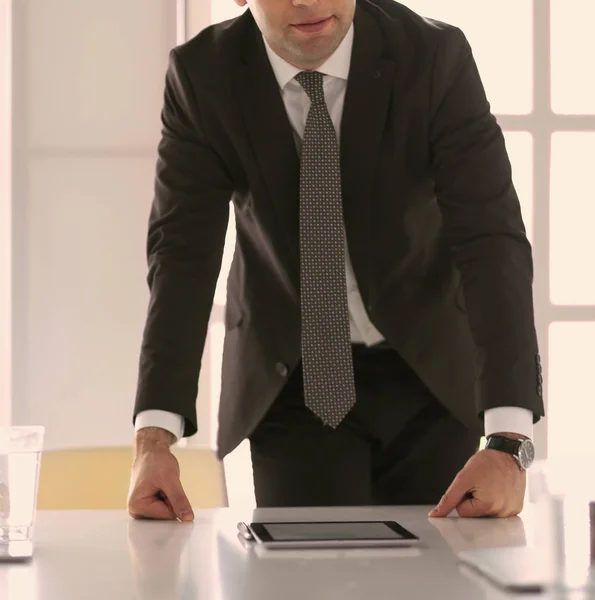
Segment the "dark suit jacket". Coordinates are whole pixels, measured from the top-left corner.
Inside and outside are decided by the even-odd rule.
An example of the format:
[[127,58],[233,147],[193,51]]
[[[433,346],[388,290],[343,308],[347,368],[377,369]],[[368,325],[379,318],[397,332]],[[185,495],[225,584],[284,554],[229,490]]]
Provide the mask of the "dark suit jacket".
[[[392,0],[358,0],[355,18],[355,37],[341,129],[342,182],[346,235],[356,277],[372,322],[443,404],[462,422],[481,433],[483,410],[503,405],[532,409],[536,421],[543,413],[541,370],[533,314],[531,248],[526,236],[501,130],[492,114],[467,40],[458,28],[423,18]],[[239,18],[207,28],[196,37],[171,52],[166,81],[163,125],[148,239],[150,304],[142,346],[135,414],[144,409],[165,409],[185,416],[185,436],[195,433],[197,382],[232,199],[238,238],[228,282],[218,449],[223,457],[252,432],[300,359],[298,208],[299,162],[288,117],[257,26],[249,11]]]

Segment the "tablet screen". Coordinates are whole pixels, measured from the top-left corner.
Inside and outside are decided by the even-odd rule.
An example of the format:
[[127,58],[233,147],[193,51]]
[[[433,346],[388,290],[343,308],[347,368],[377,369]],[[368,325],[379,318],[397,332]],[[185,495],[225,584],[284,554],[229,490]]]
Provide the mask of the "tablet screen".
[[266,533],[270,541],[312,541],[335,540],[385,540],[414,539],[414,536],[393,522],[293,522],[291,523],[260,523],[260,533]]

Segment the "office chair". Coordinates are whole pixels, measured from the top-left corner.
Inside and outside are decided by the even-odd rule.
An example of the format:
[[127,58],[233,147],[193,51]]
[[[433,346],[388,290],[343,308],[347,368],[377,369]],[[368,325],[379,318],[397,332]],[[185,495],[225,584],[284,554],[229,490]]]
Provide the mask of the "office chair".
[[[42,452],[37,504],[38,510],[116,509],[126,510],[133,454],[133,447],[95,447],[54,450],[46,450]],[[172,451],[177,458],[180,466],[182,484],[193,508],[211,508],[229,505],[223,466],[211,449],[172,446]]]

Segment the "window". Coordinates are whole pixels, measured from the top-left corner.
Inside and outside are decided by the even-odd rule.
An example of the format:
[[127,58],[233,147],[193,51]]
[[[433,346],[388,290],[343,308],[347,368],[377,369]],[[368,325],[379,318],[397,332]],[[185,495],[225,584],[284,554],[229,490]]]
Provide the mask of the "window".
[[[595,17],[595,4],[590,0],[503,0],[489,12],[489,28],[485,19],[485,6],[472,0],[404,0],[416,12],[458,25],[466,34],[473,48],[492,107],[504,131],[525,221],[534,250],[535,276],[534,291],[537,327],[543,363],[548,418],[536,430],[537,445],[551,456],[594,453],[587,436],[581,436],[580,422],[588,423],[585,412],[595,399],[595,385],[585,376],[592,368],[594,335],[595,315],[595,281],[590,264],[595,253],[592,228],[595,221],[592,172],[595,161],[595,81],[590,75],[595,46],[591,25]],[[502,31],[506,31],[506,44],[502,43]]]
[[[486,27],[485,6],[472,0],[404,0],[405,4],[418,13],[455,24],[465,32],[472,46],[492,107],[504,131],[529,238],[533,244],[535,267],[534,291],[537,327],[542,357],[548,418],[536,430],[537,447],[553,458],[565,454],[594,453],[587,436],[581,437],[580,421],[586,424],[585,412],[595,399],[595,386],[586,376],[590,367],[584,362],[593,358],[595,311],[595,281],[590,264],[595,253],[593,226],[595,215],[591,173],[595,162],[595,81],[590,77],[592,58],[595,54],[595,40],[591,33],[591,24],[595,16],[595,4],[590,0],[503,0],[489,12],[490,27]],[[506,33],[506,44],[502,43],[502,31]]]
[[[590,75],[595,46],[591,25],[595,17],[595,4],[590,0],[503,0],[489,12],[490,27],[486,27],[485,6],[472,0],[404,0],[416,12],[458,25],[466,34],[473,48],[492,107],[504,131],[525,221],[534,250],[536,319],[543,364],[548,418],[536,430],[537,448],[548,449],[548,456],[594,453],[587,436],[581,436],[580,422],[588,423],[585,412],[595,399],[595,387],[587,375],[592,368],[594,335],[595,315],[595,278],[589,265],[595,253],[593,226],[595,215],[591,173],[595,159],[595,82]],[[502,31],[506,31],[506,44],[502,43]]]

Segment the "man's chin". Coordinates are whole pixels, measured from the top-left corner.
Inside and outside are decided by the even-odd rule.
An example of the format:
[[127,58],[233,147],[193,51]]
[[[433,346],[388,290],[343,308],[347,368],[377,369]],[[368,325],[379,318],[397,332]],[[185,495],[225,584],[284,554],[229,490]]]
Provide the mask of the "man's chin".
[[334,39],[324,39],[320,38],[308,40],[307,43],[298,43],[292,44],[292,48],[291,53],[294,57],[294,61],[289,62],[298,62],[306,68],[316,68],[325,62],[331,56],[338,46]]

